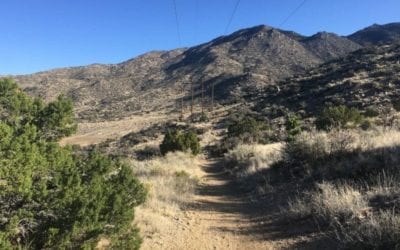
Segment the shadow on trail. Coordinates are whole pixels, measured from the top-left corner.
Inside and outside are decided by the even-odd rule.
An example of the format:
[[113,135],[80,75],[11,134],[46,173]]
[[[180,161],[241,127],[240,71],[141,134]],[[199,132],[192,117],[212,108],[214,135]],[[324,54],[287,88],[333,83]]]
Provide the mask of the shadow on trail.
[[[229,232],[233,234],[240,234],[249,236],[255,240],[264,241],[281,241],[296,238],[306,238],[316,234],[312,229],[308,222],[283,222],[278,220],[280,208],[287,202],[288,197],[291,192],[295,193],[295,190],[287,190],[287,187],[283,190],[276,189],[261,200],[252,201],[251,195],[243,191],[230,174],[225,171],[222,160],[215,160],[215,161],[203,166],[203,170],[207,173],[204,183],[198,189],[198,195],[199,199],[188,208],[195,210],[209,212],[214,212],[222,214],[218,219],[221,220],[220,226],[212,228],[223,232]],[[312,242],[300,242],[294,246],[297,249],[330,249],[329,243],[325,241],[316,239]],[[236,224],[233,228],[230,223],[226,226],[225,220],[231,220]]]
[[206,183],[201,185],[198,190],[198,194],[202,199],[197,204],[197,208],[202,210],[220,212],[222,213],[241,214],[246,212],[244,211],[250,207],[247,203],[243,196],[244,195],[233,181],[231,181],[231,176],[223,168],[222,164],[219,162],[213,162],[209,165],[203,166],[203,170],[207,173],[206,177]]

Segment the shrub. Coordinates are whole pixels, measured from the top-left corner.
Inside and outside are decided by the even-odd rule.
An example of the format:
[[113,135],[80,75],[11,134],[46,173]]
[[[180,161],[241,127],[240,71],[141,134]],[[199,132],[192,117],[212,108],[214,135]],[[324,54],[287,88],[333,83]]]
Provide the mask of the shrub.
[[375,117],[379,116],[379,111],[375,108],[370,107],[366,109],[364,113],[365,116],[368,117]]
[[168,130],[165,135],[163,140],[160,146],[160,151],[162,155],[164,155],[169,152],[182,151],[184,151],[185,147],[184,142],[184,138],[181,131],[177,130],[173,129],[175,130]]
[[245,145],[241,144],[237,146],[233,149],[228,151],[224,156],[225,162],[234,167],[229,167],[230,171],[235,172],[239,175],[243,176],[248,174],[252,174],[262,169],[267,169],[275,162],[281,159],[281,155],[282,143],[274,143],[276,144],[261,145],[257,144],[249,145]]
[[[314,229],[324,229],[324,235],[335,239],[340,249],[400,249],[400,211],[399,206],[400,188],[398,170],[400,160],[398,156],[400,148],[399,143],[400,133],[394,130],[374,131],[349,130],[345,131],[339,131],[312,133],[302,133],[292,142],[286,144],[284,164],[279,165],[285,178],[288,173],[297,176],[311,176],[315,178],[306,180],[324,180],[309,192],[308,181],[299,186],[305,188],[304,195],[290,200],[287,207],[283,211],[283,216],[291,221],[295,219],[308,219],[307,223],[314,222]],[[287,172],[282,171],[285,168]]]
[[283,211],[288,218],[293,218],[297,219],[306,218],[312,216],[325,225],[333,225],[337,223],[345,222],[360,215],[364,209],[368,207],[367,199],[357,190],[347,184],[342,184],[334,185],[330,183],[322,183],[317,185],[317,190],[307,194],[303,197],[298,197],[295,199],[288,202],[288,208]]
[[243,142],[247,143],[256,142],[260,139],[260,132],[266,127],[263,124],[250,117],[245,117],[245,118],[238,120],[234,121],[233,123],[228,126],[228,136],[231,137],[236,137],[240,138]]
[[304,132],[299,135],[292,141],[286,143],[284,150],[284,154],[285,156],[284,161],[278,169],[285,177],[306,177],[314,175],[314,166],[318,164],[324,160],[330,153],[330,148],[328,134],[324,133],[316,133]]
[[226,153],[224,157],[226,170],[235,176],[235,180],[244,188],[247,190],[254,191],[261,193],[265,192],[266,188],[270,188],[270,185],[266,181],[264,172],[270,168],[273,164],[281,159],[282,155],[281,153],[282,143],[274,143],[276,144],[260,145],[257,144],[253,145],[239,145]]
[[323,183],[318,185],[319,191],[313,194],[313,196],[311,197],[313,209],[316,216],[327,223],[333,223],[337,221],[344,222],[359,215],[364,209],[368,207],[368,203],[359,191],[347,184],[340,184],[336,186],[329,183]]
[[242,141],[237,137],[230,137],[228,136],[222,140],[217,144],[213,147],[213,146],[210,147],[209,152],[209,153],[215,157],[220,157],[222,156],[230,150],[235,148],[238,145],[242,143]]
[[[326,226],[332,232],[325,235],[334,236],[342,249],[400,249],[400,218],[395,205],[388,209],[384,209],[378,208],[375,210],[369,206],[368,193],[372,190],[379,189],[379,193],[383,187],[387,193],[388,184],[395,180],[387,176],[383,178],[383,183],[376,183],[371,186],[366,187],[367,191],[361,192],[350,185],[345,183],[339,183],[335,185],[331,183],[326,183],[318,184],[318,190],[308,193],[302,197],[298,197],[288,202],[288,206],[281,212],[286,219],[308,219],[313,218],[316,227]],[[398,184],[394,183],[396,187],[398,192]]]
[[180,130],[174,129],[167,131],[161,144],[160,145],[160,151],[162,155],[166,155],[168,152],[183,151],[191,150],[192,154],[196,155],[200,153],[200,149],[201,149],[198,137],[197,136],[193,131],[190,131],[185,133]]
[[160,152],[158,145],[146,145],[146,146],[140,149],[135,150],[135,154],[137,159],[140,160],[147,160],[161,155]]
[[345,106],[341,105],[340,106],[330,107],[325,108],[321,114],[317,118],[315,122],[317,129],[329,130],[333,128],[343,128],[360,124],[362,122],[363,118],[359,110],[355,108],[349,108]]
[[[64,148],[52,141],[57,137],[65,135],[64,125],[73,124],[73,120],[65,119],[65,115],[71,110],[58,115],[54,114],[58,108],[47,108],[53,105],[42,106],[41,102],[32,100],[8,80],[0,80],[0,109],[5,118],[0,123],[0,248],[9,249],[11,245],[16,249],[73,249],[94,248],[100,237],[108,237],[113,245],[120,235],[130,234],[129,241],[135,243],[131,248],[136,249],[140,241],[137,231],[130,225],[134,215],[134,207],[144,202],[146,193],[142,185],[133,175],[129,166],[113,160],[94,151],[87,153],[75,151],[68,147]],[[56,137],[46,137],[47,129],[58,131]],[[41,121],[52,121],[43,127]],[[3,100],[10,100],[6,104]],[[122,240],[129,239],[125,236]]]
[[300,119],[297,115],[293,114],[289,114],[287,117],[285,125],[286,130],[287,134],[287,141],[292,141],[297,135],[301,133],[300,120]]
[[284,159],[276,168],[284,178],[293,177],[300,178],[328,179],[343,178],[354,178],[367,175],[381,171],[383,169],[390,169],[396,166],[400,161],[397,155],[398,147],[393,147],[397,134],[392,131],[383,133],[346,130],[341,131],[321,132],[314,131],[301,133],[292,141],[286,143],[284,150]]
[[184,140],[183,138],[185,150],[190,149],[193,155],[195,155],[199,154],[201,149],[200,145],[199,140],[196,133],[192,131],[190,131],[184,134]]
[[248,117],[243,118],[245,119],[237,120],[228,126],[228,134],[234,136],[238,136],[242,135],[246,133],[253,134],[257,134],[257,133],[259,130],[259,126],[258,122],[255,119]]

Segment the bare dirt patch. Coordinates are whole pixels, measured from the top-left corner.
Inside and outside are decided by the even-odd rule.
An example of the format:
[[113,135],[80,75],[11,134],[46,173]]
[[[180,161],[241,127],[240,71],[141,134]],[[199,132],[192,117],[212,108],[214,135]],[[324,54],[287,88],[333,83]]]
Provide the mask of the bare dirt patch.
[[112,139],[121,137],[131,132],[136,132],[142,129],[166,120],[171,118],[164,114],[154,114],[148,115],[132,116],[128,118],[122,120],[112,121],[96,122],[90,123],[91,122],[78,123],[78,131],[75,135],[62,139],[60,142],[61,145],[75,145],[86,146],[100,143],[108,139]]

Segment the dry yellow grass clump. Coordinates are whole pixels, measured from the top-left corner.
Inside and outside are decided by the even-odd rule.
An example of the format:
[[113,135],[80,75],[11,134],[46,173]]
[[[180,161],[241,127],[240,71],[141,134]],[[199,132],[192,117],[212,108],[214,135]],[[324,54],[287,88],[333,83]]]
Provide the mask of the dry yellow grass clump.
[[273,144],[262,145],[258,144],[242,144],[229,151],[225,156],[225,160],[230,162],[236,165],[237,169],[235,169],[243,174],[250,174],[254,173],[263,168],[269,168],[271,164],[281,159],[281,152],[283,145],[282,143],[275,143]]
[[325,154],[331,154],[333,153],[357,150],[366,151],[374,149],[395,147],[400,145],[400,131],[396,130],[388,130],[380,128],[368,131],[356,130],[334,130],[330,132],[314,131],[301,133],[293,144],[297,145],[303,149],[303,151],[309,151],[311,156],[314,158],[318,158]]
[[226,163],[226,170],[235,176],[236,181],[240,183],[243,188],[250,191],[254,191],[259,194],[263,194],[272,187],[265,178],[263,171],[269,169],[271,165],[282,159],[282,153],[283,143],[275,143],[266,145],[256,144],[245,144],[239,145],[225,154],[224,159]]
[[331,183],[322,182],[324,183],[317,184],[318,190],[315,192],[308,194],[308,196],[304,198],[298,198],[289,202],[286,212],[286,216],[294,219],[303,218],[311,216],[314,216],[321,221],[325,223],[329,223],[339,221],[343,222],[343,221],[362,216],[362,212],[365,211],[368,206],[366,198],[362,195],[360,191],[348,184],[334,185]]
[[144,249],[147,244],[153,244],[150,240],[157,240],[157,235],[162,235],[174,228],[176,220],[184,216],[183,208],[190,202],[195,192],[201,173],[198,166],[201,161],[201,157],[195,157],[190,154],[181,152],[168,153],[165,157],[159,157],[144,161],[132,161],[134,173],[147,187],[149,193],[148,198],[145,204],[139,207],[136,211],[135,221],[141,230],[141,235],[147,239],[144,243]]
[[197,158],[188,153],[178,152],[173,153],[169,153],[164,157],[159,157],[145,161],[133,161],[134,174],[147,186],[149,193],[149,197],[144,207],[159,211],[162,211],[167,214],[170,209],[178,209],[186,203],[194,193],[199,177],[199,172],[196,164]]

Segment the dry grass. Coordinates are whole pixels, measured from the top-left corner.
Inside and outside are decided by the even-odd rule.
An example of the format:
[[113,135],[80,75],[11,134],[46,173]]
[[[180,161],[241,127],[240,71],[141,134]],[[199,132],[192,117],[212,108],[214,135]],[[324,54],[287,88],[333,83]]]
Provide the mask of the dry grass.
[[280,160],[282,156],[282,151],[283,143],[274,143],[276,144],[260,145],[256,144],[252,145],[239,145],[225,154],[224,158],[226,163],[227,169],[229,171],[235,176],[237,181],[245,188],[249,190],[256,191],[261,194],[266,192],[270,187],[263,171],[269,169],[271,165]]
[[312,197],[312,206],[314,206],[314,210],[318,216],[330,222],[335,221],[345,221],[349,219],[355,218],[360,216],[361,212],[365,210],[368,206],[367,202],[360,192],[354,188],[347,184],[335,186],[329,183],[323,183],[318,185],[318,187],[321,190]]
[[[316,228],[323,229],[327,235],[333,238],[338,242],[338,246],[347,249],[400,249],[400,176],[397,171],[400,163],[400,132],[395,130],[376,129],[368,131],[350,130],[326,132],[304,132],[293,142],[287,144],[284,150],[285,158],[280,173],[311,177],[307,179],[291,179],[299,183],[310,184],[317,180],[316,188],[311,191],[304,189],[301,195],[289,201],[287,206],[282,211],[282,215],[285,220],[311,219]],[[301,170],[303,175],[298,174]]]
[[271,164],[275,162],[281,158],[281,151],[283,144],[281,143],[273,143],[275,144],[261,145],[257,144],[251,145],[239,145],[225,154],[225,160],[230,161],[239,165],[245,165],[249,169],[244,171],[255,171],[261,168],[268,168]]
[[389,211],[381,211],[357,223],[353,222],[350,226],[344,227],[337,227],[337,239],[344,248],[349,249],[380,249],[384,250],[389,249],[400,249],[400,217],[399,215]]
[[[303,197],[299,197],[288,203],[288,207],[283,210],[283,215],[290,220],[313,218],[315,222],[318,222],[318,226],[325,225],[333,232],[331,235],[344,249],[400,249],[400,216],[394,205],[389,209],[378,207],[373,207],[371,194],[382,193],[387,194],[387,189],[392,196],[395,192],[398,198],[400,191],[399,184],[391,182],[391,178],[384,180],[382,179],[388,177],[383,175],[377,179],[380,179],[381,183],[374,186],[368,186],[370,190],[358,189],[346,183],[337,184],[323,183],[318,185],[319,190],[309,193]],[[393,185],[388,186],[389,182]]]
[[400,132],[393,130],[375,130],[369,131],[347,130],[342,131],[320,132],[314,131],[308,132],[304,132],[297,137],[294,141],[287,144],[284,150],[285,159],[281,169],[283,176],[290,177],[307,177],[323,179],[331,179],[347,177],[358,178],[363,175],[374,173],[395,168],[400,162]]
[[191,196],[194,194],[198,179],[198,170],[195,163],[197,159],[188,153],[178,152],[168,154],[164,157],[160,157],[145,161],[133,161],[134,173],[147,187],[149,192],[149,198],[144,205],[144,207],[148,208],[165,213],[172,209],[178,209],[190,200]]
[[[315,222],[318,222],[318,226],[325,225],[329,226],[332,232],[331,236],[345,249],[400,249],[400,216],[393,206],[387,210],[377,207],[371,207],[371,192],[375,193],[378,189],[380,194],[384,190],[391,189],[390,194],[396,193],[400,195],[400,188],[395,189],[399,184],[392,184],[395,186],[385,186],[392,180],[384,180],[385,185],[370,186],[371,190],[358,190],[350,185],[345,183],[334,185],[330,183],[323,183],[318,185],[319,190],[297,198],[289,202],[287,208],[282,211],[287,220],[293,220],[313,218]],[[381,180],[387,177],[379,177]]]
[[334,185],[330,183],[322,183],[317,185],[318,191],[310,193],[303,197],[297,198],[290,202],[289,200],[288,207],[284,212],[287,217],[297,219],[305,218],[312,216],[325,224],[331,224],[346,221],[355,218],[361,218],[363,211],[367,211],[368,203],[364,196],[357,190],[348,184]]
[[184,207],[191,202],[196,190],[201,171],[198,168],[200,158],[182,152],[168,153],[165,157],[159,157],[144,161],[132,161],[134,173],[148,188],[149,194],[146,203],[136,209],[135,222],[141,230],[141,234],[146,240],[143,247],[146,248],[146,244],[152,244],[151,241],[157,240],[157,237],[165,234],[176,226],[176,220],[184,216]]
[[327,155],[331,155],[337,153],[342,153],[356,151],[367,151],[373,149],[396,147],[400,145],[400,131],[394,130],[389,130],[377,129],[369,131],[355,130],[335,130],[327,133],[327,132],[314,131],[301,133],[296,139],[291,146],[300,153],[304,153],[304,156],[313,159],[320,158]]

